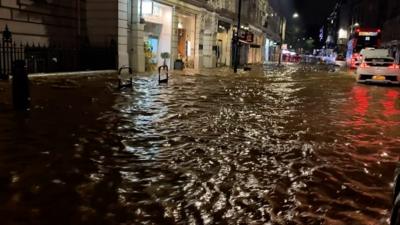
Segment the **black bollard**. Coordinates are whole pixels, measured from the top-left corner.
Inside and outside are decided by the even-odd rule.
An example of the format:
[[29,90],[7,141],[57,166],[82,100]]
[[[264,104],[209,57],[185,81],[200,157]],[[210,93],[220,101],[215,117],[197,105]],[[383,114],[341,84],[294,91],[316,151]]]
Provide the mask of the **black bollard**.
[[30,99],[29,86],[29,82],[27,70],[25,66],[25,61],[23,60],[17,60],[13,62],[12,76],[12,84],[13,104],[15,109],[18,110],[27,110],[29,107]]
[[[169,77],[169,70],[167,65],[163,65],[158,68],[159,76],[158,75],[159,80],[159,84],[164,83],[168,83]],[[161,73],[165,74],[164,75],[164,78],[163,78]]]

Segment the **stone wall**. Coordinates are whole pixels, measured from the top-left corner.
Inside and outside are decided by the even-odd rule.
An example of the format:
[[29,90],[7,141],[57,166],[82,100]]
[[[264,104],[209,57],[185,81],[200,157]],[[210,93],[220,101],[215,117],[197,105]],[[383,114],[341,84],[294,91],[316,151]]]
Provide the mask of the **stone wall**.
[[83,0],[50,0],[44,1],[20,0],[0,0],[0,30],[3,31],[6,24],[13,34],[13,39],[18,42],[26,42],[46,45],[50,43],[57,44],[61,44],[69,46],[75,46],[78,42],[78,37],[84,29],[84,21],[85,17],[80,17],[80,12],[84,7]]
[[118,0],[86,0],[86,7],[87,27],[87,35],[89,42],[91,46],[108,46],[112,40],[116,40],[118,36],[117,30],[118,22],[118,15],[119,11],[118,4]]

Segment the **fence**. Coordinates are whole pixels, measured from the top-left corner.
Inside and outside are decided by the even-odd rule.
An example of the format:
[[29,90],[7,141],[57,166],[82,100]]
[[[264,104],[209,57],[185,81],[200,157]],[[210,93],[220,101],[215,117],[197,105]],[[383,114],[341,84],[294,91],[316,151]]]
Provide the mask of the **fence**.
[[13,42],[11,33],[6,25],[6,27],[3,33],[2,41],[0,44],[0,79],[6,79],[12,72],[12,63],[16,60],[25,60],[29,74],[30,73],[70,72],[74,71],[91,70],[113,69],[117,69],[117,50],[115,41],[111,41],[110,46],[101,48],[99,47],[82,47],[78,49],[70,48],[64,48],[61,46],[43,46],[32,44],[25,44]]

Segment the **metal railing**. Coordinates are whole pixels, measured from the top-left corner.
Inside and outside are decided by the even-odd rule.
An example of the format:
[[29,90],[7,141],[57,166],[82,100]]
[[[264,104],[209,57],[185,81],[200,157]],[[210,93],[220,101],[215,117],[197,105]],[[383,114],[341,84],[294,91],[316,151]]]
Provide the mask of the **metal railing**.
[[12,72],[12,64],[17,60],[23,60],[26,62],[28,73],[69,72],[87,70],[117,69],[117,49],[116,42],[112,40],[108,47],[96,47],[86,46],[78,48],[67,48],[60,46],[43,46],[32,44],[15,43],[12,39],[12,35],[7,26],[3,32],[2,42],[0,42],[0,79],[8,79]]

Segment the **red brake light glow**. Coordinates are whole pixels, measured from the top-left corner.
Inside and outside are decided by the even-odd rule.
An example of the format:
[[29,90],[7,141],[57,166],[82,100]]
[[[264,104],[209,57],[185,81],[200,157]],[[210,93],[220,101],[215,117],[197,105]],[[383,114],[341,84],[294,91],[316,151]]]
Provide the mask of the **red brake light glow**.
[[391,65],[387,68],[396,69],[400,69],[400,66],[397,64],[393,64]]

